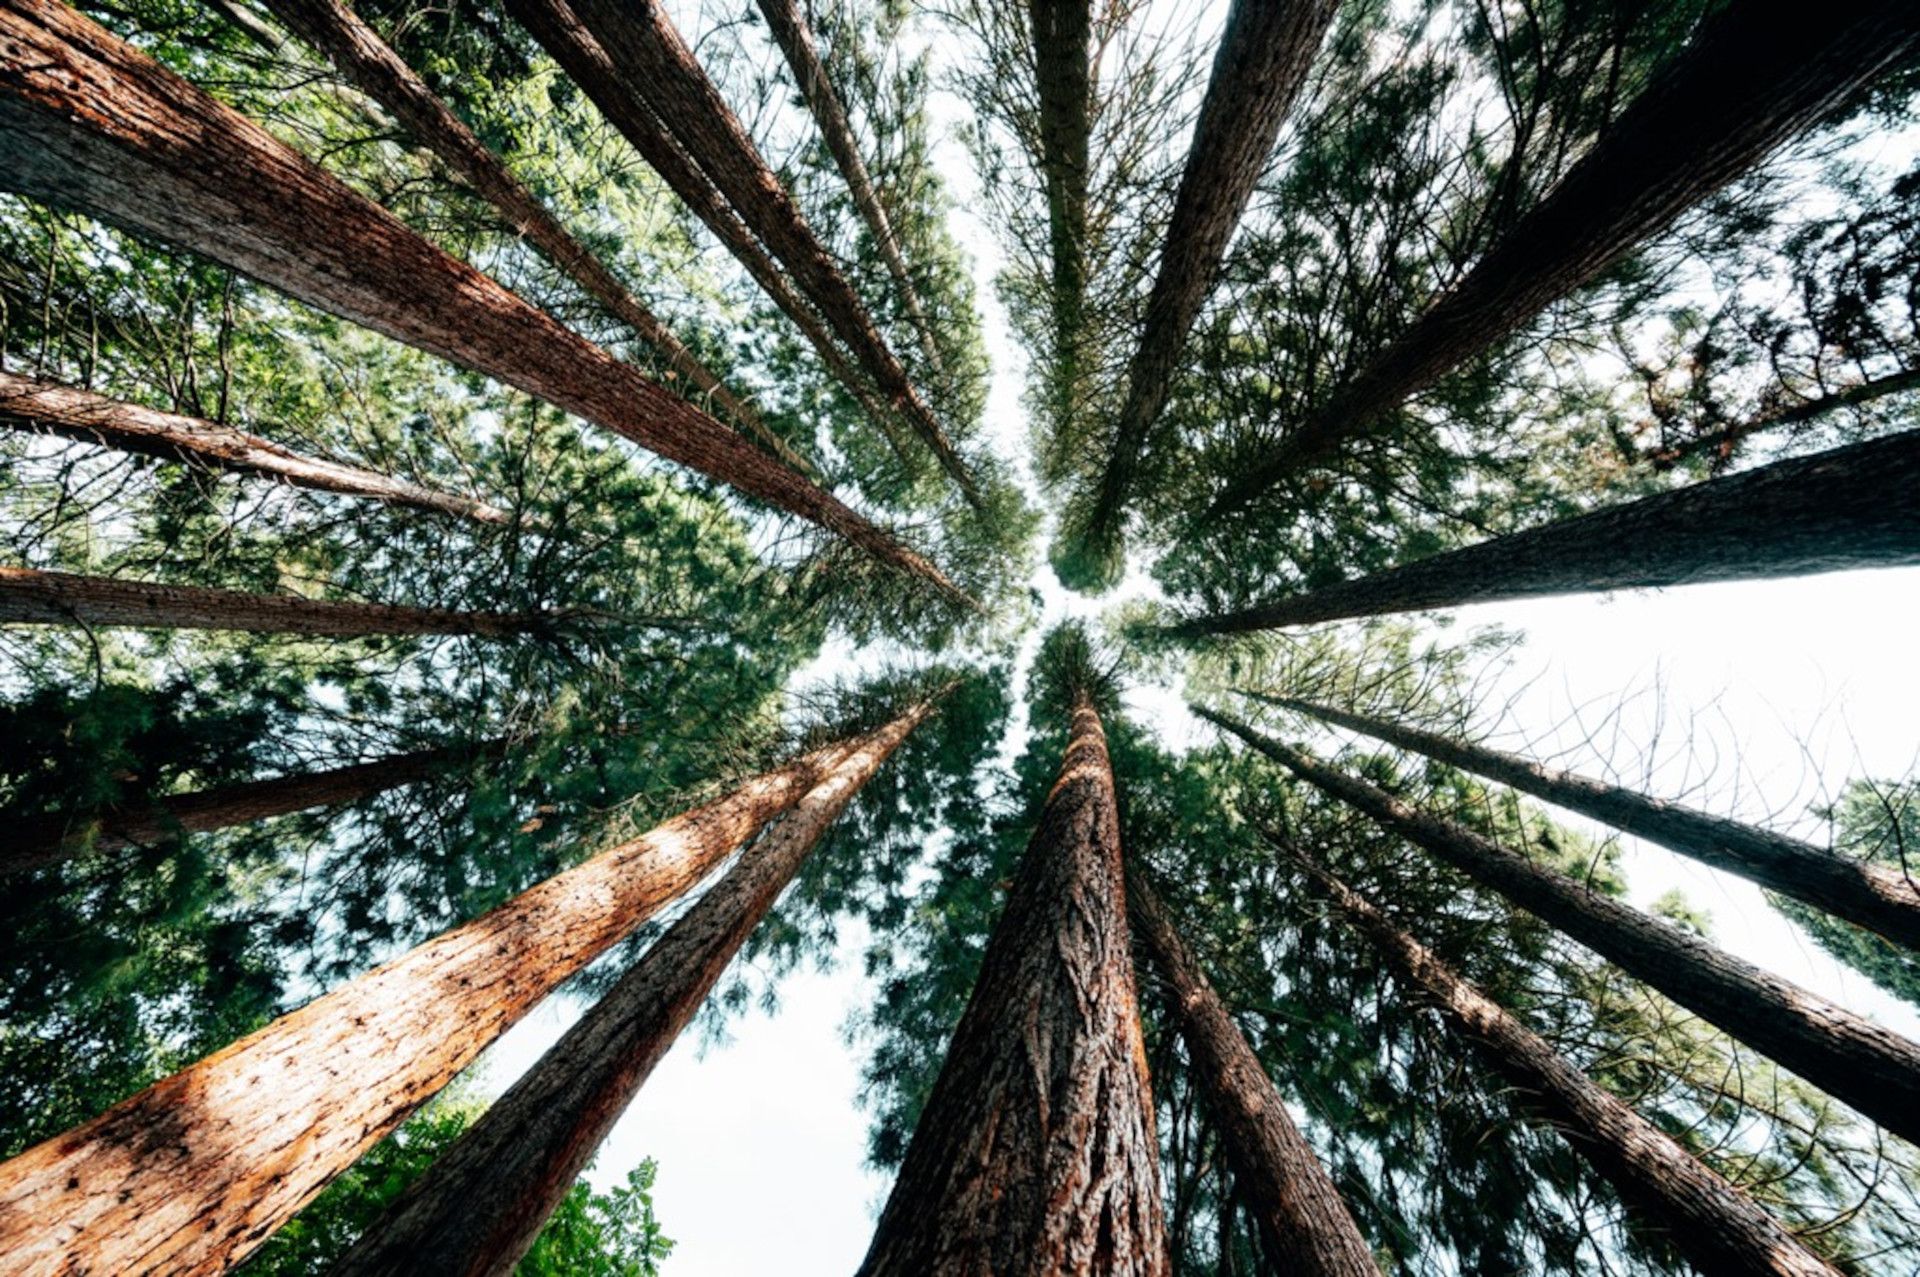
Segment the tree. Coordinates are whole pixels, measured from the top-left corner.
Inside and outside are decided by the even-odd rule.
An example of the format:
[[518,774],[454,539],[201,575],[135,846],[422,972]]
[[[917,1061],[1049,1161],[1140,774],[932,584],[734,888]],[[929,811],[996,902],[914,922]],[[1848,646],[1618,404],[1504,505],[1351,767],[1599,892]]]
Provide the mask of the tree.
[[[1869,872],[1888,876],[1900,884],[1911,884],[1911,851],[1920,837],[1915,823],[1920,817],[1920,797],[1912,782],[1897,783],[1860,780],[1849,784],[1828,813],[1835,825],[1835,852]],[[1920,1006],[1920,958],[1869,930],[1778,892],[1768,894],[1772,904],[1809,933],[1820,946],[1895,996]]]
[[1055,412],[1063,415],[1073,407],[1082,373],[1086,297],[1088,285],[1089,198],[1093,104],[1093,17],[1091,0],[1033,0],[1028,11],[1036,77],[1038,159],[1045,189],[1051,270],[1050,293],[1055,365]]

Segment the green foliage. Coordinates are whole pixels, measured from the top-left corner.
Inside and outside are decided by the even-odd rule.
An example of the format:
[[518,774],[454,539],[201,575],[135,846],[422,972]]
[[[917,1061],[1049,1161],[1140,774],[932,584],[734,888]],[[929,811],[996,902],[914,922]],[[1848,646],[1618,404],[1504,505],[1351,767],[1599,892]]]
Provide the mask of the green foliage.
[[[1834,848],[1838,853],[1906,875],[1913,873],[1916,848],[1920,848],[1920,782],[1889,783],[1862,779],[1850,783],[1826,815],[1834,823]],[[1889,993],[1920,1007],[1920,958],[1878,936],[1799,901],[1770,893],[1769,902],[1810,934],[1821,947]]]

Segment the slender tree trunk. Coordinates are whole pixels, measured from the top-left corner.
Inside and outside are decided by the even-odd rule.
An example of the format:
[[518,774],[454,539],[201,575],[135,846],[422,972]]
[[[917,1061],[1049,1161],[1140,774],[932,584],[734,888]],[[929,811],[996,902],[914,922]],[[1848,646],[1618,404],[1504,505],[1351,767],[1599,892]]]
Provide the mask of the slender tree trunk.
[[236,1265],[340,1173],[444,1086],[541,999],[701,878],[735,849],[806,794],[847,752],[840,744],[795,759],[525,892],[505,905],[404,955],[121,1103],[101,1116],[0,1165],[0,1246],[14,1274],[212,1274]]
[[1515,1092],[1517,1102],[1567,1140],[1690,1264],[1709,1277],[1837,1277],[1837,1272],[1751,1199],[1614,1096],[1599,1087],[1527,1027],[1386,918],[1375,906],[1298,852],[1287,848],[1318,892],[1378,948],[1395,977],[1440,1011],[1442,1017]]
[[978,506],[980,499],[973,478],[824,245],[818,239],[656,0],[568,0],[568,5],[618,69],[629,91],[640,93],[659,118],[805,292],[864,369],[925,442],[968,499]]
[[1326,459],[1346,440],[1369,430],[1398,404],[1523,327],[1546,307],[1592,281],[1648,238],[1852,100],[1867,84],[1920,51],[1920,11],[1908,0],[1844,0],[1813,12],[1797,6],[1734,3],[1706,20],[1684,50],[1673,58],[1535,207],[1522,216],[1463,278],[1284,440],[1278,449],[1230,482],[1214,508],[1218,512],[1238,507],[1289,473]]
[[1711,451],[1716,469],[1730,460],[1736,447],[1748,438],[1784,426],[1816,420],[1832,412],[1920,389],[1920,368],[1911,368],[1866,380],[1840,390],[1769,411],[1654,453],[1649,459],[1656,470],[1669,470],[1691,457]]
[[56,0],[0,0],[0,184],[200,253],[312,305],[520,388],[639,443],[660,455],[845,537],[876,557],[929,580],[958,600],[966,599],[938,570],[825,491],[476,270],[452,258],[252,123]]
[[211,422],[111,400],[82,390],[0,372],[0,424],[18,430],[43,432],[144,456],[279,479],[293,486],[431,510],[487,524],[510,524],[511,514],[479,500],[403,481],[369,470],[300,454],[263,438]]
[[930,321],[888,215],[879,198],[858,147],[849,118],[817,52],[811,29],[795,0],[758,0],[760,9],[788,63],[859,212],[899,290],[901,302],[915,328],[927,367],[938,374],[942,366]]
[[[1163,904],[1137,866],[1127,877],[1128,910],[1143,945],[1167,986],[1170,1006],[1192,1062],[1192,1072],[1205,1095],[1235,1179],[1257,1226],[1262,1246],[1272,1271],[1313,1277],[1378,1277],[1380,1270],[1331,1179],[1291,1119],[1273,1083],[1177,931]],[[1230,1230],[1222,1227],[1223,1246],[1230,1241]],[[1230,1209],[1222,1202],[1223,1217],[1230,1218]]]
[[1814,906],[1913,949],[1920,949],[1920,890],[1903,874],[1883,866],[1853,860],[1800,840],[1656,799],[1607,783],[1546,767],[1522,758],[1389,721],[1296,698],[1262,696],[1258,698],[1354,730],[1510,786]]
[[1245,632],[1348,618],[1541,596],[1793,576],[1920,563],[1920,506],[1912,498],[1920,483],[1920,431],[1909,431],[1719,478],[1442,553],[1360,578],[1240,610],[1176,622],[1164,631],[1179,638]]
[[1455,824],[1411,808],[1383,790],[1323,764],[1224,715],[1197,707],[1195,712],[1239,736],[1245,743],[1557,928],[1696,1014],[1851,1106],[1888,1131],[1912,1142],[1920,1141],[1920,1046],[1885,1028],[1725,952],[1698,936],[1627,906]]
[[817,843],[850,800],[934,707],[927,701],[859,742],[702,897],[591,1010],[389,1207],[331,1272],[334,1277],[478,1277],[510,1274],[626,1108]]
[[1074,710],[1065,760],[988,946],[968,1008],[955,1033],[860,1272],[864,1276],[996,1273],[1003,1276],[1167,1274],[1171,1269],[1162,1217],[1153,1107],[1135,995],[1113,778],[1098,713],[1084,698]]
[[1091,0],[1028,0],[1035,60],[1041,173],[1046,190],[1052,270],[1051,295],[1055,365],[1055,416],[1063,424],[1074,412],[1081,377],[1088,275],[1087,257],[1093,92]]

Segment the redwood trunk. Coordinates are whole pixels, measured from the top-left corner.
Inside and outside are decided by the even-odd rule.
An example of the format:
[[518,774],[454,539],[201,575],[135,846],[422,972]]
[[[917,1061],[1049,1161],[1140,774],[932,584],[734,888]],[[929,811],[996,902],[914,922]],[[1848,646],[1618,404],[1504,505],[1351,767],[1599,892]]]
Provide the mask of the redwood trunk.
[[1522,216],[1461,281],[1298,427],[1277,450],[1228,486],[1215,509],[1237,507],[1290,472],[1325,459],[1347,439],[1367,431],[1401,402],[1521,328],[1544,308],[1592,281],[1646,239],[1669,227],[1682,213],[1764,161],[1773,152],[1840,108],[1880,75],[1920,51],[1920,11],[1908,0],[1842,0],[1814,11],[1793,5],[1734,4],[1721,7],[1533,209]]
[[1450,551],[1353,580],[1241,610],[1175,623],[1167,632],[1180,637],[1246,632],[1355,617],[1563,594],[1781,577],[1920,564],[1920,505],[1912,498],[1920,483],[1920,431],[1910,431],[1723,477]]
[[882,560],[925,577],[957,599],[966,599],[938,570],[825,491],[476,270],[453,258],[252,123],[56,0],[0,0],[0,180],[9,188],[201,253],[314,306],[522,389],[639,443],[657,454],[841,535]]
[[862,1276],[951,1274],[1164,1275],[1171,1271],[1162,1217],[1152,1101],[1135,996],[1112,774],[1098,713],[1084,699],[1074,710],[1066,757],[988,946],[970,1003],[955,1033],[860,1272]]
[[861,740],[684,915],[607,994],[398,1198],[333,1270],[332,1277],[477,1277],[510,1274],[652,1071],[702,1004],[732,959],[848,802],[933,708],[928,702]]
[[1375,906],[1295,850],[1288,848],[1314,887],[1360,932],[1372,940],[1397,978],[1438,1010],[1443,1018],[1514,1091],[1519,1103],[1569,1142],[1688,1262],[1709,1277],[1748,1277],[1754,1273],[1786,1277],[1837,1277],[1837,1270],[1809,1250],[1764,1209],[1617,1098],[1599,1087],[1527,1027],[1389,921]]
[[[1379,1268],[1329,1176],[1292,1121],[1270,1077],[1219,998],[1144,875],[1136,870],[1127,876],[1128,906],[1140,939],[1167,986],[1170,1006],[1234,1174],[1238,1195],[1257,1225],[1262,1248],[1272,1271],[1309,1277],[1379,1277]],[[1224,1264],[1232,1208],[1223,1196],[1220,1203]]]
[[1920,891],[1902,874],[1886,867],[1844,857],[1798,839],[1693,810],[1599,781],[1542,766],[1529,760],[1366,715],[1294,698],[1261,696],[1265,700],[1377,738],[1515,788],[1809,904],[1908,947],[1920,950]]
[[15,429],[53,434],[143,456],[278,479],[297,487],[367,498],[387,503],[422,508],[488,524],[503,525],[512,521],[509,512],[474,499],[410,483],[372,471],[304,455],[254,435],[216,423],[111,400],[86,391],[0,372],[0,423]]
[[732,792],[540,884],[486,915],[425,944],[117,1105],[98,1118],[0,1165],[0,1250],[18,1274],[213,1274],[237,1264],[376,1142],[385,1137],[551,991],[700,879],[733,850],[804,795],[845,751],[834,746],[754,778]]
[[1029,13],[1035,58],[1041,174],[1046,192],[1052,272],[1051,286],[1056,370],[1056,411],[1063,426],[1074,409],[1080,377],[1088,275],[1087,254],[1093,88],[1091,0],[1030,0]]
[[1224,715],[1196,707],[1197,712],[1324,791],[1343,800],[1485,886],[1501,894],[1713,1024],[1851,1106],[1888,1131],[1910,1142],[1920,1141],[1920,1046],[1885,1028],[1722,951],[1704,939],[1605,896],[1462,827],[1411,808],[1383,790],[1327,766]]

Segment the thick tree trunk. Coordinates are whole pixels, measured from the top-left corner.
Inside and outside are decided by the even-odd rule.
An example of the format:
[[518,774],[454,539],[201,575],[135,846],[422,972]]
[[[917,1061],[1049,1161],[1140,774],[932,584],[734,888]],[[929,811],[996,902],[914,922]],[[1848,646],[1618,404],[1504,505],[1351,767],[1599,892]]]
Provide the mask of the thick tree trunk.
[[1911,1142],[1920,1141],[1920,1045],[1723,951],[1698,936],[1600,894],[1456,824],[1415,810],[1381,789],[1325,765],[1224,715],[1196,707],[1195,711],[1326,792],[1345,801],[1488,888],[1498,892],[1716,1026],[1858,1110],[1881,1127]]
[[1486,1064],[1510,1086],[1522,1106],[1565,1138],[1690,1264],[1709,1277],[1837,1277],[1837,1270],[1813,1253],[1759,1205],[1614,1096],[1602,1089],[1518,1020],[1398,928],[1370,902],[1292,848],[1287,848],[1313,885],[1353,927],[1373,941],[1397,979],[1438,1010],[1447,1024],[1476,1049]]
[[1051,296],[1055,350],[1055,414],[1063,424],[1074,410],[1081,375],[1088,273],[1087,261],[1093,89],[1091,0],[1028,0],[1035,60],[1041,173],[1046,191],[1052,271]]
[[1137,867],[1127,877],[1128,907],[1141,942],[1167,985],[1170,1005],[1244,1202],[1257,1225],[1262,1248],[1273,1271],[1310,1277],[1378,1277],[1379,1268],[1329,1176],[1292,1121],[1276,1088],[1181,937],[1160,899]]
[[1245,632],[1355,617],[1563,594],[1782,577],[1920,563],[1920,506],[1912,498],[1920,483],[1920,431],[1909,431],[1708,481],[1450,551],[1339,584],[1240,610],[1173,623],[1164,631],[1179,638]]
[[1139,1274],[1161,1277],[1172,1271],[1163,1226],[1152,1102],[1134,986],[1113,778],[1098,713],[1083,699],[1074,711],[1065,760],[991,938],[972,997],[955,1033],[860,1272],[863,1277],[983,1273],[1067,1277]]
[[86,391],[0,372],[0,425],[94,443],[136,455],[279,479],[293,486],[431,510],[496,526],[511,523],[511,514],[482,501],[414,484],[361,468],[304,455],[257,436],[212,422],[111,400]]
[[942,366],[930,321],[885,208],[879,198],[858,147],[847,113],[817,52],[811,29],[795,0],[758,0],[760,9],[786,59],[861,216],[899,290],[901,302],[918,335],[921,352],[929,368],[938,373]]
[[314,306],[532,393],[689,468],[839,534],[885,562],[922,576],[957,599],[969,602],[938,570],[828,493],[479,272],[449,256],[255,125],[56,0],[0,0],[0,185],[208,256]]
[[653,0],[570,0],[568,5],[618,70],[629,91],[638,92],[776,258],[781,261],[868,374],[919,435],[970,501],[980,503],[976,484],[949,439],[876,328],[860,300],[658,3]]
[[1920,389],[1920,368],[1909,368],[1783,407],[1779,407],[1652,454],[1649,459],[1656,470],[1670,470],[1688,458],[1712,452],[1715,468],[1729,461],[1738,445],[1748,438],[1788,425],[1815,420],[1846,407],[1857,406]]
[[212,1274],[237,1264],[370,1147],[391,1132],[545,996],[701,878],[727,855],[808,792],[846,752],[839,745],[798,759],[540,884],[492,912],[421,946],[116,1106],[98,1118],[0,1165],[0,1249],[15,1274]]
[[1401,402],[1523,327],[1544,308],[1594,280],[1630,251],[1852,99],[1880,74],[1920,52],[1920,11],[1908,0],[1843,0],[1814,12],[1795,6],[1733,3],[1705,21],[1689,45],[1668,64],[1534,208],[1522,216],[1461,281],[1296,428],[1276,450],[1235,478],[1216,503],[1215,512],[1236,508],[1294,470],[1327,459],[1344,441],[1368,430]]
[[1405,725],[1296,698],[1264,696],[1258,698],[1351,729],[1510,786],[1814,906],[1910,948],[1920,949],[1920,891],[1902,874],[1883,866],[1854,860],[1791,837],[1689,809],[1607,783],[1543,766],[1525,759]]
[[510,1274],[626,1108],[700,1006],[738,951],[849,801],[934,707],[929,701],[861,740],[684,915],[606,995],[400,1196],[331,1272],[334,1277],[478,1277]]
[[1113,449],[1100,479],[1086,535],[1100,543],[1117,540],[1125,505],[1149,434],[1165,403],[1189,333],[1217,277],[1224,255],[1340,0],[1236,0],[1230,8],[1167,231],[1139,345],[1130,364],[1128,395],[1116,424]]

